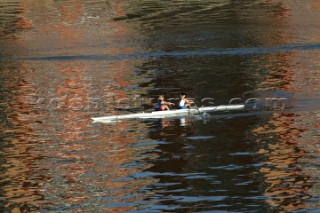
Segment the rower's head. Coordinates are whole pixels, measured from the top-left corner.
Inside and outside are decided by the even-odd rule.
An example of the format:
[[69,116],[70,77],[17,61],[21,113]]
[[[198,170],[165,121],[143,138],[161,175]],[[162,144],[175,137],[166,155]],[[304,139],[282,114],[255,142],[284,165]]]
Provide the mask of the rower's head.
[[161,95],[157,98],[160,100],[164,100],[164,96],[162,95]]
[[181,93],[180,96],[181,98],[185,98],[186,94],[185,93]]

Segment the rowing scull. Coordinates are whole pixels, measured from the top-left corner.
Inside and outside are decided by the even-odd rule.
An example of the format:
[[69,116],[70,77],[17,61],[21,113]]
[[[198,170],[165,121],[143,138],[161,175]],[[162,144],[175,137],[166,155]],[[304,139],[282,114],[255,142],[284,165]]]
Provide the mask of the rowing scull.
[[186,109],[169,110],[163,111],[155,111],[147,113],[126,114],[124,115],[116,115],[100,117],[94,117],[92,118],[94,122],[110,122],[119,120],[130,119],[138,118],[142,119],[161,118],[170,117],[183,116],[194,115],[198,115],[205,112],[213,112],[226,111],[241,110],[245,109],[245,105],[241,104],[237,104],[239,105],[227,105],[213,106],[196,108]]

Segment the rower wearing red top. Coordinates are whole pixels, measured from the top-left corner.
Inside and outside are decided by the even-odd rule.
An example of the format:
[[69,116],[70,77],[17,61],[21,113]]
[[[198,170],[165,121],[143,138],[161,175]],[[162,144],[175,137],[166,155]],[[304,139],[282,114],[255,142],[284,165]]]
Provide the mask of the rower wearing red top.
[[158,99],[156,107],[156,111],[170,110],[169,106],[167,105],[174,105],[174,103],[164,101],[164,96],[162,95],[160,95]]
[[179,108],[180,109],[184,109],[191,108],[191,104],[194,103],[193,101],[186,98],[185,99],[186,94],[185,93],[181,93],[180,95]]

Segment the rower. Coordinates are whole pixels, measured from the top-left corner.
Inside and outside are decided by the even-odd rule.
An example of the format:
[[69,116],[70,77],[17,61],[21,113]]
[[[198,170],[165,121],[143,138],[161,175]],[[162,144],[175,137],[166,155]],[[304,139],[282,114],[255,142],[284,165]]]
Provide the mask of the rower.
[[157,111],[170,110],[169,106],[167,105],[174,105],[174,103],[168,102],[164,100],[164,96],[162,95],[160,95],[158,99],[157,104],[155,110]]
[[181,93],[180,96],[179,107],[178,105],[179,109],[184,109],[191,108],[191,104],[194,103],[193,101],[186,98],[186,94],[185,93]]

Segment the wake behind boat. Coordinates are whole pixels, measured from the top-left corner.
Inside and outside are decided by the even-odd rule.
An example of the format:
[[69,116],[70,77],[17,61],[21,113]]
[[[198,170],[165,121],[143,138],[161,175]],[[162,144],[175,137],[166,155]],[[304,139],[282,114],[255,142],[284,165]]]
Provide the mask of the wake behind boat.
[[113,122],[118,120],[133,119],[139,118],[140,119],[162,118],[171,117],[175,117],[193,115],[198,115],[205,112],[215,112],[228,111],[241,110],[245,109],[245,105],[243,104],[239,104],[235,105],[228,105],[212,106],[196,108],[184,109],[169,110],[161,111],[156,111],[145,113],[146,112],[132,114],[118,115],[107,116],[101,117],[94,117],[92,118],[94,122]]

